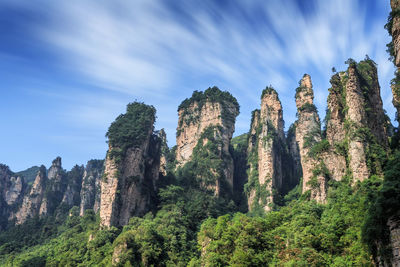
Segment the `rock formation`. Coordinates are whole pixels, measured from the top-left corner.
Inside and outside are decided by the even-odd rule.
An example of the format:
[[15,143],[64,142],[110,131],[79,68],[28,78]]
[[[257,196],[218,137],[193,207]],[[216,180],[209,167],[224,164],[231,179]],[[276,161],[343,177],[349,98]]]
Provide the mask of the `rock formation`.
[[295,124],[295,136],[299,151],[303,177],[302,191],[305,192],[309,190],[311,191],[311,198],[316,200],[321,203],[325,202],[327,186],[326,177],[326,168],[322,160],[319,159],[316,155],[312,155],[311,148],[322,140],[320,126],[321,128],[320,121],[315,105],[313,103],[314,94],[313,93],[311,78],[308,74],[305,74],[300,82],[300,86],[296,89],[296,102],[298,119]]
[[28,218],[32,218],[44,213],[41,212],[43,203],[43,198],[45,193],[47,180],[46,172],[46,168],[42,165],[39,170],[37,174],[36,178],[28,194],[24,198],[20,209],[16,213],[13,217],[17,218],[16,219],[16,224],[21,224],[25,222]]
[[85,168],[82,166],[75,165],[70,171],[66,173],[67,186],[62,199],[62,204],[69,208],[68,209],[74,206],[79,206],[81,201],[80,200],[80,195],[82,184],[82,180]]
[[101,194],[100,213],[101,225],[106,227],[113,226],[120,226],[128,223],[130,217],[142,215],[148,211],[150,207],[150,200],[154,191],[154,183],[158,178],[159,172],[158,168],[159,166],[160,144],[154,144],[156,140],[159,143],[157,135],[153,135],[153,126],[155,119],[155,108],[136,102],[128,105],[126,114],[120,115],[110,127],[107,135],[109,138],[109,148],[105,162],[105,168],[104,175],[101,182]]
[[[176,145],[177,143],[176,156],[177,167],[183,167],[186,163],[199,161],[206,162],[205,158],[198,158],[201,152],[209,149],[214,150],[209,152],[215,154],[215,160],[211,160],[209,163],[214,165],[223,164],[222,173],[217,169],[212,169],[205,167],[205,170],[199,170],[198,178],[205,187],[213,191],[218,196],[221,192],[221,187],[229,187],[228,191],[232,191],[233,183],[233,161],[229,150],[229,146],[234,130],[234,125],[236,117],[239,113],[239,106],[235,98],[227,92],[220,91],[217,87],[213,87],[201,92],[195,91],[191,98],[184,100],[181,104],[178,109],[179,118],[178,123]],[[204,178],[204,174],[209,178]]]
[[284,170],[286,170],[286,176],[284,185],[287,184],[290,186],[285,190],[286,187],[282,188],[287,192],[294,187],[300,182],[300,177],[302,177],[302,171],[300,153],[299,146],[296,140],[296,131],[295,124],[292,124],[289,128],[286,139],[287,149],[288,147],[289,161],[284,166]]
[[[346,116],[346,118],[352,125],[353,131],[362,128],[366,123],[366,116],[364,106],[364,102],[362,96],[362,92],[360,87],[357,73],[355,64],[350,64],[348,71],[348,81],[346,84],[346,101],[348,109]],[[366,157],[366,153],[364,145],[365,140],[360,136],[354,135],[349,141],[348,148],[350,169],[353,175],[353,179],[356,181],[362,181],[368,178],[370,173],[367,166]]]
[[274,199],[274,191],[279,191],[282,187],[283,178],[282,163],[282,154],[284,141],[284,126],[281,103],[275,90],[271,87],[267,87],[262,93],[261,102],[261,109],[253,112],[253,116],[249,138],[249,146],[248,150],[250,171],[248,184],[246,185],[248,198],[248,205],[250,210],[254,209],[257,204],[267,211],[271,210]]
[[9,213],[22,203],[23,195],[26,186],[22,177],[16,175],[10,170],[8,166],[0,164],[0,221],[0,229],[5,227],[7,223],[7,218],[9,217]]
[[65,172],[62,168],[61,159],[62,158],[58,157],[53,160],[52,164],[48,171],[47,175],[48,181],[46,185],[47,189],[42,201],[39,213],[40,215],[53,214],[63,198],[64,193],[66,189],[67,183]]
[[100,184],[103,171],[104,160],[89,160],[85,168],[82,180],[80,195],[80,216],[84,215],[85,210],[92,209],[96,213],[100,210],[100,191],[101,193]]
[[0,190],[1,202],[4,202],[8,206],[12,206],[20,200],[23,195],[23,191],[25,186],[23,178],[14,174],[6,165],[0,164]]
[[322,157],[329,172],[331,178],[337,181],[339,181],[345,176],[347,168],[346,161],[346,153],[344,150],[345,143],[347,142],[346,137],[346,133],[344,124],[345,122],[345,112],[344,93],[345,85],[343,80],[345,75],[342,73],[341,75],[337,74],[333,75],[330,81],[332,86],[329,90],[329,94],[327,104],[327,112],[325,121],[326,125],[326,139],[329,145],[323,152]]

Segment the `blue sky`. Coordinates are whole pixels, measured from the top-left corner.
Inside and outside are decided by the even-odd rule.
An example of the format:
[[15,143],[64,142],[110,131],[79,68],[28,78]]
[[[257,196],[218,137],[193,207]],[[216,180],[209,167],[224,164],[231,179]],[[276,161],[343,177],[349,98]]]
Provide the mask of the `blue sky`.
[[235,136],[248,131],[251,111],[259,107],[261,90],[271,84],[278,92],[282,103],[286,128],[295,120],[296,109],[294,99],[295,89],[304,72],[310,74],[314,83],[315,101],[322,120],[324,116],[332,66],[341,71],[345,69],[344,61],[350,57],[360,61],[367,53],[377,64],[384,106],[392,120],[395,112],[391,102],[390,82],[395,68],[388,60],[385,44],[391,41],[384,27],[390,10],[389,1],[323,0],[318,1],[246,0],[239,1],[217,0],[188,1],[180,0],[96,0],[43,1],[0,0],[0,90],[1,94],[0,117],[0,162],[9,165],[14,172],[34,165],[49,164],[58,155],[63,158],[63,166],[68,169],[75,164],[84,164],[91,158],[104,158],[107,148],[105,132],[116,116],[124,111],[127,103],[137,100],[156,106],[157,112],[156,129],[165,128],[170,147],[175,144],[178,105],[195,90],[202,90],[215,85],[221,89],[230,91],[239,101],[241,112],[237,120]]

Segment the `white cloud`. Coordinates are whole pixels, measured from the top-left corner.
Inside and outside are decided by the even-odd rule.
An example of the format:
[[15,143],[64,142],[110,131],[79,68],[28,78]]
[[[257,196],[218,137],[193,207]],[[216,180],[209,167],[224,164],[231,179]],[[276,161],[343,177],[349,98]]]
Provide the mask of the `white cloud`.
[[[229,9],[216,9],[217,4],[213,1],[191,2],[182,0],[180,11],[169,9],[163,1],[127,1],[117,0],[110,3],[92,0],[60,2],[48,5],[47,15],[51,17],[51,25],[41,25],[37,32],[60,56],[63,65],[81,74],[96,86],[126,95],[126,104],[136,98],[156,106],[158,113],[158,126],[167,128],[173,140],[176,123],[176,107],[183,98],[191,94],[186,91],[204,89],[199,85],[216,83],[222,88],[228,88],[239,100],[244,114],[240,116],[240,129],[244,132],[244,121],[249,120],[251,110],[259,106],[259,96],[263,88],[271,83],[281,95],[288,127],[296,111],[293,98],[295,88],[303,73],[311,73],[316,91],[316,103],[322,115],[325,108],[327,90],[331,73],[330,69],[334,66],[339,70],[345,67],[343,63],[349,56],[359,60],[366,54],[378,61],[384,101],[387,107],[390,93],[387,88],[392,69],[391,64],[385,58],[384,44],[388,38],[380,18],[368,18],[365,7],[358,1],[347,0],[315,1],[312,9],[302,13],[294,1],[286,1],[282,9],[282,1],[252,1],[229,3]],[[74,118],[81,114],[80,119],[97,126],[109,120],[122,103],[108,104],[105,96],[104,106],[84,105],[83,100],[75,103],[76,107],[71,107],[70,117]],[[164,99],[174,99],[167,103]]]

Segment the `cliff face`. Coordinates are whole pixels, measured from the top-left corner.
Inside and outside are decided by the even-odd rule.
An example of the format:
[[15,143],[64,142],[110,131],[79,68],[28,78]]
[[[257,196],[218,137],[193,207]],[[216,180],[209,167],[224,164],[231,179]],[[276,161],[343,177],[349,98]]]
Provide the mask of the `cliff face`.
[[296,102],[298,119],[295,124],[295,136],[299,151],[303,177],[302,191],[305,192],[309,190],[311,191],[311,198],[316,200],[321,203],[325,202],[327,186],[325,174],[326,167],[323,162],[323,161],[314,155],[311,155],[311,147],[317,143],[321,142],[321,129],[320,120],[316,108],[313,103],[314,94],[313,93],[311,78],[309,75],[305,74],[300,82],[300,86],[296,89]]
[[46,184],[47,189],[45,194],[39,211],[40,215],[52,214],[56,209],[62,200],[67,186],[67,178],[64,170],[62,169],[61,158],[57,157],[52,163],[52,164],[48,171],[47,175],[48,181]]
[[18,202],[21,198],[23,195],[23,190],[25,186],[23,179],[19,176],[17,176],[11,172],[7,166],[5,165],[0,164],[0,190],[1,202],[5,203],[8,206],[12,206]]
[[28,218],[32,218],[37,216],[41,214],[41,207],[43,203],[43,198],[45,193],[47,180],[46,172],[46,168],[42,165],[39,170],[36,177],[34,182],[29,192],[23,199],[21,207],[14,216],[16,220],[16,224],[20,224],[25,222]]
[[286,170],[286,176],[287,176],[285,184],[289,184],[289,188],[286,189],[286,193],[287,192],[294,187],[300,182],[300,177],[302,177],[302,172],[300,152],[299,146],[297,142],[296,133],[296,127],[293,123],[289,128],[287,135],[286,142],[288,150],[289,158],[288,162],[285,163],[284,170]]
[[100,193],[101,191],[100,184],[103,171],[104,160],[90,160],[87,164],[84,171],[82,181],[80,195],[80,216],[84,215],[85,210],[92,209],[96,213],[100,210]]
[[101,182],[101,192],[100,213],[101,225],[107,227],[115,225],[119,226],[127,224],[130,217],[144,215],[150,208],[150,199],[154,190],[154,186],[159,176],[160,148],[159,140],[158,136],[152,134],[155,117],[155,108],[139,103],[128,104],[127,113],[119,116],[116,120],[110,127],[108,134],[109,140],[109,148],[105,163],[105,169],[103,178]]
[[0,217],[1,215],[0,224],[0,229],[6,226],[7,222],[7,218],[9,217],[9,213],[22,203],[23,195],[26,185],[22,177],[16,175],[12,172],[10,170],[7,165],[0,164]]
[[358,63],[351,62],[347,72],[347,80],[345,90],[345,95],[347,111],[345,116],[347,129],[349,168],[353,177],[353,182],[365,180],[372,174],[382,175],[382,162],[378,159],[385,156],[388,145],[387,132],[384,112],[380,95],[380,90],[375,63],[371,60],[367,59]]
[[329,171],[331,178],[337,181],[340,181],[346,173],[346,155],[343,150],[344,142],[347,142],[346,137],[346,133],[344,124],[345,120],[344,88],[345,88],[343,75],[336,74],[332,76],[330,81],[332,86],[329,90],[329,94],[327,104],[328,108],[326,118],[326,140],[328,141],[329,147],[324,152],[322,156],[326,166]]
[[248,147],[250,171],[249,180],[247,185],[248,205],[250,210],[254,209],[256,205],[260,205],[264,210],[268,211],[272,209],[274,191],[282,188],[283,175],[282,168],[282,154],[284,139],[282,107],[276,91],[272,88],[267,88],[262,92],[261,105],[261,111],[254,111],[249,139],[249,149]]
[[73,206],[79,206],[81,201],[80,196],[81,189],[82,185],[82,176],[83,178],[85,167],[76,165],[66,174],[67,186],[63,196],[62,203],[63,204],[70,208]]
[[[239,112],[239,106],[236,100],[227,92],[222,92],[217,87],[207,89],[204,93],[195,91],[191,98],[184,100],[178,108],[179,120],[178,119],[176,157],[177,167],[184,167],[187,163],[199,160],[207,160],[198,157],[202,152],[208,149],[212,149],[212,153],[216,156],[216,162],[223,160],[222,174],[218,169],[211,170],[207,169],[213,173],[209,176],[215,176],[214,178],[206,179],[202,179],[200,174],[198,178],[202,181],[204,186],[212,190],[218,195],[221,191],[221,183],[227,183],[231,192],[233,185],[233,161],[230,153],[229,146],[234,130],[235,119]],[[213,143],[217,147],[211,147],[210,139],[213,139]]]

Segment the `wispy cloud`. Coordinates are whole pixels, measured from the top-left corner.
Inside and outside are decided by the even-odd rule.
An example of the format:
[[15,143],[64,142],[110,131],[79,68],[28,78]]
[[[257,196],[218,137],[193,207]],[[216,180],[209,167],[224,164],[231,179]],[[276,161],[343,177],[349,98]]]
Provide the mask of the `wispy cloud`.
[[[389,10],[389,3],[383,4],[380,12],[372,16],[368,9],[374,2],[350,0],[308,1],[232,1],[166,1],[158,0],[150,1],[138,0],[130,1],[116,0],[111,2],[90,0],[86,1],[40,1],[40,4],[6,0],[7,4],[42,14],[45,20],[35,24],[33,28],[34,35],[55,55],[54,62],[72,74],[69,79],[79,79],[103,92],[98,95],[93,89],[74,94],[75,99],[60,105],[61,112],[66,123],[71,125],[105,129],[114,116],[124,111],[123,105],[136,99],[154,105],[158,111],[157,127],[166,128],[170,144],[174,144],[177,121],[176,106],[194,90],[202,90],[209,86],[216,85],[232,92],[242,106],[236,129],[238,134],[247,131],[250,123],[250,111],[259,107],[261,89],[268,85],[274,86],[280,94],[287,128],[295,118],[294,91],[300,78],[306,72],[311,74],[315,89],[316,103],[323,117],[325,108],[332,66],[340,70],[345,68],[344,61],[350,57],[360,60],[367,54],[378,63],[384,105],[391,117],[395,114],[391,102],[389,82],[393,74],[393,66],[387,59],[385,48],[389,38],[383,27]],[[68,94],[68,90],[60,90],[60,94]]]

